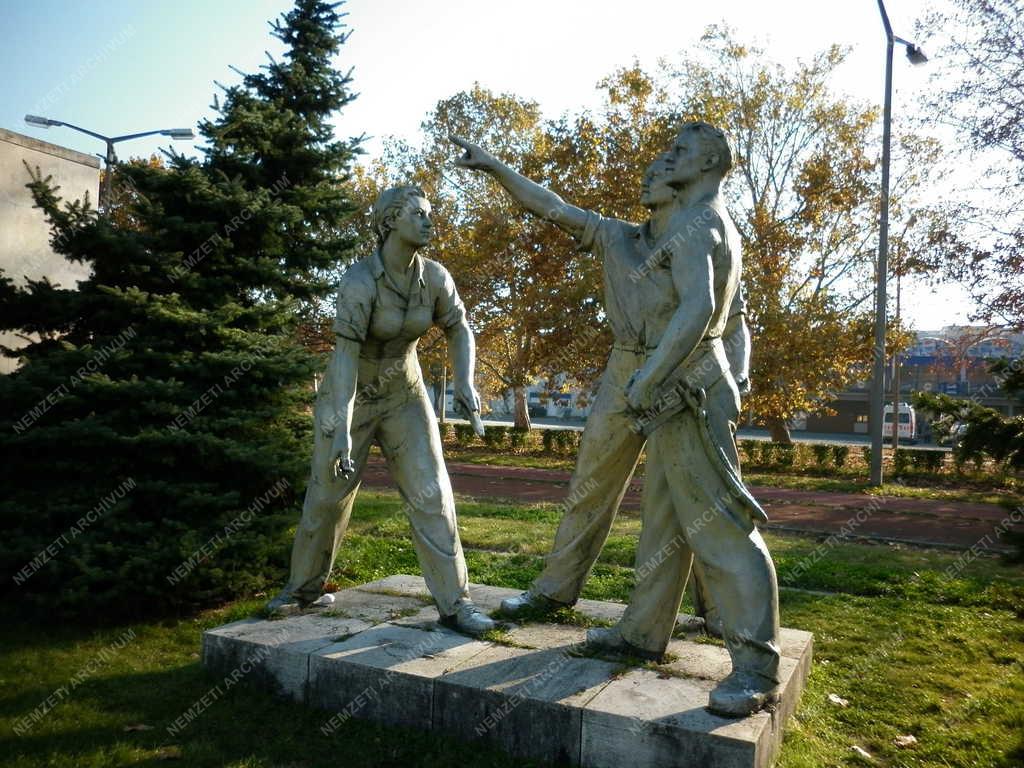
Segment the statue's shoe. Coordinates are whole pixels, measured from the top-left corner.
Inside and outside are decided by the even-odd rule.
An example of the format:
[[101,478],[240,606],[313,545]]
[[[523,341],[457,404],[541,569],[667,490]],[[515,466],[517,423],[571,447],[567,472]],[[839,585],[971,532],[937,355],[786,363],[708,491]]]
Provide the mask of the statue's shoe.
[[500,606],[501,613],[510,618],[516,618],[524,614],[543,614],[552,613],[560,608],[565,607],[570,604],[559,602],[541,594],[530,591],[526,591],[518,595],[502,600]]
[[472,601],[464,600],[459,603],[455,614],[441,617],[440,623],[462,633],[475,637],[496,629],[497,623],[480,610]]
[[657,652],[644,649],[634,645],[623,638],[617,627],[605,628],[590,628],[586,634],[586,645],[589,649],[628,655],[647,660],[661,662],[664,657],[664,652]]
[[267,615],[276,618],[294,615],[301,611],[310,604],[300,600],[287,590],[284,590],[266,604],[265,609]]
[[733,670],[710,694],[708,709],[717,714],[729,717],[745,717],[778,702],[780,698],[779,686],[775,681],[753,672],[741,670]]
[[687,634],[699,633],[708,631],[705,619],[699,616],[684,614],[679,614],[676,621],[675,630]]

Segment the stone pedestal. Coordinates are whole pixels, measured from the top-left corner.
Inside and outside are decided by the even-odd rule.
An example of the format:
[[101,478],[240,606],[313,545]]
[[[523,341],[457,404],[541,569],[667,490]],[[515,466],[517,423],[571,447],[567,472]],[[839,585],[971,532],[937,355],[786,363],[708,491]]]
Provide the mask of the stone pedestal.
[[[420,577],[394,576],[334,594],[336,602],[328,608],[279,620],[246,619],[203,633],[203,664],[214,674],[237,677],[240,673],[275,693],[326,711],[323,730],[330,733],[351,717],[438,731],[464,739],[488,739],[512,754],[532,759],[569,762],[589,768],[658,765],[746,768],[770,766],[778,752],[786,719],[795,709],[811,664],[812,635],[798,630],[782,629],[782,700],[775,710],[740,719],[721,718],[705,710],[710,690],[730,671],[726,649],[697,636],[672,641],[667,664],[628,667],[619,658],[578,655],[585,628],[570,625],[532,624],[511,627],[500,642],[473,640],[437,624],[438,616]],[[598,621],[615,621],[625,608],[621,604],[582,600],[576,611]],[[517,590],[472,585],[470,592],[481,609],[491,610]]]

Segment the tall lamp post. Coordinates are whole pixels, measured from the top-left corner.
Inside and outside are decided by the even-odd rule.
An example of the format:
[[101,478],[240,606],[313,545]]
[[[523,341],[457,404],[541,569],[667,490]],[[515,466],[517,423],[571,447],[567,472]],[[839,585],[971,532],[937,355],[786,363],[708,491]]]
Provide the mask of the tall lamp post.
[[883,140],[879,247],[876,280],[875,344],[869,418],[871,437],[871,458],[870,479],[871,485],[880,486],[883,481],[883,437],[886,355],[886,285],[888,265],[888,225],[891,125],[893,54],[895,42],[905,46],[908,59],[913,65],[920,65],[928,60],[920,47],[911,42],[894,35],[883,0],[878,0],[878,5],[885,31],[887,43],[886,55],[885,94],[883,117]]
[[[896,279],[896,293],[895,324],[899,329],[901,321],[901,279],[906,269],[905,239],[907,231],[915,225],[917,219],[916,214],[912,214],[905,225],[900,240],[899,258],[897,259],[893,269]],[[893,403],[893,423],[892,444],[894,455],[899,446],[899,436],[901,392],[899,351],[894,350],[892,361]]]
[[194,132],[189,128],[162,129],[112,137],[108,137],[92,131],[61,121],[33,115],[25,115],[25,122],[36,127],[47,128],[58,126],[67,127],[106,142],[106,176],[101,194],[100,206],[108,204],[112,196],[112,186],[113,168],[117,161],[114,148],[115,144],[125,141],[153,135],[164,135],[176,140],[190,140],[195,138]]

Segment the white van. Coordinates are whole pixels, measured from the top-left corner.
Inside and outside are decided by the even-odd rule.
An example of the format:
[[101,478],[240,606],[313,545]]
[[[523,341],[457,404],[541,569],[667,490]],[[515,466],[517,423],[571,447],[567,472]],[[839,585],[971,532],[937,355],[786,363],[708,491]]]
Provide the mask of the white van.
[[[899,403],[898,436],[899,440],[914,444],[918,438],[916,415],[913,407],[907,403]],[[883,437],[891,440],[893,432],[893,408],[892,404],[887,404],[884,408]]]

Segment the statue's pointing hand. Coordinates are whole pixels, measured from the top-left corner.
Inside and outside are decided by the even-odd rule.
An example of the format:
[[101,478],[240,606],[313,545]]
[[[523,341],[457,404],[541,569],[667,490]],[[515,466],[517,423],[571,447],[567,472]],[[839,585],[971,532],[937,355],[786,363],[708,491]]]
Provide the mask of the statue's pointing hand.
[[464,154],[460,156],[456,159],[456,164],[460,167],[479,170],[491,170],[496,166],[497,162],[495,157],[478,146],[460,137],[450,135],[449,139],[458,146],[465,150]]

